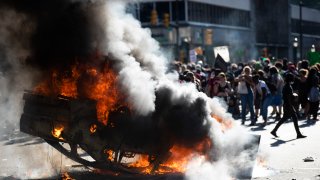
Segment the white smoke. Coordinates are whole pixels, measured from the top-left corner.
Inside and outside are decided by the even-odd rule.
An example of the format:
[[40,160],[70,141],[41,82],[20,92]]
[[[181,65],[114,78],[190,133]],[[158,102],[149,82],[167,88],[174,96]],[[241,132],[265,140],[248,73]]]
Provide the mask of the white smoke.
[[194,159],[189,163],[187,167],[186,176],[188,180],[194,180],[198,179],[205,180],[214,180],[212,179],[221,180],[225,180],[232,179],[230,175],[229,177],[228,166],[229,166],[226,161],[221,161],[214,163],[214,164],[207,161],[202,157],[199,157]]
[[[245,130],[239,126],[233,125],[232,129],[222,132],[222,125],[212,118],[211,113],[223,118],[223,124],[232,123],[233,120],[230,114],[227,114],[219,101],[210,99],[204,94],[197,91],[194,84],[179,84],[173,74],[166,74],[166,62],[168,62],[160,48],[159,43],[151,37],[151,33],[149,29],[143,29],[139,21],[133,18],[133,16],[125,12],[126,5],[125,1],[94,1],[93,2],[102,4],[101,9],[97,8],[104,21],[105,39],[106,44],[98,44],[102,47],[106,47],[104,53],[108,55],[117,61],[118,81],[123,89],[128,93],[129,101],[137,112],[143,116],[155,110],[156,91],[160,89],[164,89],[171,93],[170,100],[171,105],[188,105],[200,98],[206,101],[206,114],[203,124],[211,124],[210,134],[214,147],[211,153],[213,161],[207,161],[199,156],[189,163],[186,174],[188,179],[216,179],[220,180],[228,179],[236,173],[234,167],[238,167],[246,164],[250,159],[250,152],[243,151],[243,145],[247,144],[250,140]],[[35,75],[33,70],[27,69],[21,63],[20,59],[25,59],[29,54],[27,46],[20,45],[17,40],[12,41],[12,35],[8,30],[14,30],[19,31],[28,18],[22,14],[18,14],[13,11],[9,13],[5,11],[5,19],[0,21],[0,46],[6,47],[0,49],[5,51],[0,52],[5,60],[10,65],[10,71],[1,71],[0,78],[0,101],[1,105],[0,114],[0,118],[1,125],[11,125],[16,129],[22,110],[22,98],[23,90],[32,88],[32,80]],[[20,164],[17,174],[24,179],[27,175],[21,172],[27,172],[29,168],[36,168],[32,160],[22,162],[14,159],[10,162]],[[47,161],[35,160],[42,163],[40,166],[48,172],[56,173],[58,164]],[[41,154],[48,155],[48,149],[31,150],[23,153],[34,159]],[[15,153],[22,153],[11,149],[2,153],[14,156]],[[30,41],[28,33],[22,38]],[[197,115],[196,112],[189,112],[193,117]],[[35,176],[39,176],[38,172]]]
[[145,115],[155,110],[154,100],[155,102],[155,89],[156,83],[155,79],[163,78],[166,70],[165,59],[159,49],[160,49],[158,42],[151,38],[151,32],[147,29],[141,28],[140,22],[133,18],[133,16],[125,13],[126,3],[121,1],[106,1],[104,15],[106,18],[105,24],[107,41],[106,48],[106,54],[109,54],[119,61],[119,77],[121,85],[128,93],[129,101],[140,114]]
[[[107,1],[105,5],[107,47],[106,52],[121,61],[119,69],[120,79],[121,84],[129,93],[130,101],[141,114],[146,114],[155,110],[155,93],[156,89],[166,88],[170,90],[171,104],[188,104],[194,102],[198,97],[207,101],[207,114],[204,123],[211,123],[211,128],[210,135],[215,147],[211,153],[214,158],[214,162],[205,161],[203,158],[199,157],[190,162],[187,169],[186,175],[188,179],[216,179],[220,180],[229,179],[237,174],[237,169],[246,169],[253,165],[247,162],[253,161],[250,156],[253,152],[243,150],[244,145],[250,143],[251,140],[244,128],[235,125],[230,114],[226,113],[225,107],[216,99],[210,99],[204,94],[197,91],[194,84],[179,84],[176,78],[171,74],[165,74],[166,69],[165,66],[167,61],[160,51],[159,45],[151,36],[150,30],[141,28],[140,22],[135,19],[130,15],[125,13],[125,3],[117,1]],[[223,133],[221,130],[221,124],[216,122],[210,115],[212,113],[220,117],[226,122],[233,124],[233,128]]]
[[[31,75],[27,69],[22,68],[22,59],[28,55],[28,50],[23,47],[24,36],[21,36],[21,34],[14,34],[20,31],[19,29],[23,27],[23,23],[29,20],[23,14],[19,14],[13,11],[0,9],[0,53],[0,111],[0,119],[1,127],[5,127],[18,128],[19,121],[22,110],[22,96],[23,90],[31,87]],[[14,38],[18,38],[13,36],[20,35],[20,43],[12,39]],[[0,131],[0,135],[7,133],[9,133],[4,130]],[[11,21],[14,19],[16,21]],[[29,32],[25,32],[26,34]]]

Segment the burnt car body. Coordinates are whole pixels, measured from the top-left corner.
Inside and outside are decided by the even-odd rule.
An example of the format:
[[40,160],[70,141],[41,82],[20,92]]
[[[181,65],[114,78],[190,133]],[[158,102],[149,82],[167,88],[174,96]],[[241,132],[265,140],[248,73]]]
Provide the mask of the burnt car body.
[[[108,123],[105,125],[97,120],[96,103],[94,100],[86,99],[75,99],[63,96],[51,97],[41,95],[30,92],[26,92],[23,97],[25,101],[24,110],[20,120],[20,130],[25,133],[42,138],[43,139],[62,153],[75,161],[84,165],[103,169],[107,169],[122,172],[138,173],[142,170],[134,168],[121,163],[122,158],[132,158],[137,154],[148,155],[150,166],[153,166],[152,171],[155,171],[161,163],[170,156],[169,149],[173,146],[163,133],[159,131],[160,124],[153,118],[146,116],[132,116],[130,110],[125,107],[121,107],[109,113]],[[80,157],[77,151],[79,147],[92,157],[95,161],[89,161]],[[60,144],[63,143],[68,143],[70,147],[69,151]],[[113,155],[106,152],[107,150],[111,150]]]
[[[172,117],[176,118],[180,114],[175,114],[174,111],[179,111],[182,106],[176,105],[163,111],[156,110],[156,112],[145,116],[142,116],[132,113],[129,108],[123,106],[109,112],[107,125],[97,120],[96,101],[88,99],[76,99],[63,96],[51,97],[38,94],[31,92],[26,92],[23,97],[25,101],[24,110],[20,120],[20,130],[25,133],[42,138],[49,144],[71,159],[85,166],[108,170],[114,172],[126,174],[145,174],[147,168],[149,174],[156,174],[159,167],[171,156],[170,149],[178,142],[186,143],[180,140],[179,135],[186,135],[184,131],[174,134],[173,129],[177,129],[180,124],[168,125],[166,117]],[[234,175],[240,179],[250,179],[253,167],[260,141],[260,136],[253,135],[253,141],[241,148],[238,153],[231,156],[238,157],[242,150],[251,152],[246,167],[240,167]],[[147,155],[149,163],[148,167],[133,167],[122,159],[134,159],[136,155]],[[94,159],[91,161],[81,157],[78,152],[79,147]],[[195,142],[199,139],[204,138],[207,131],[199,134],[197,130],[198,137],[194,138],[187,138],[188,141]],[[202,102],[197,100],[193,106],[199,106]],[[68,143],[70,148],[66,148],[61,143]],[[186,137],[195,136],[191,132]],[[211,161],[215,161],[215,157],[211,157]],[[198,129],[203,129],[203,127],[195,127]],[[189,109],[195,109],[191,105]],[[194,128],[194,124],[191,124]],[[190,128],[185,129],[190,130]]]

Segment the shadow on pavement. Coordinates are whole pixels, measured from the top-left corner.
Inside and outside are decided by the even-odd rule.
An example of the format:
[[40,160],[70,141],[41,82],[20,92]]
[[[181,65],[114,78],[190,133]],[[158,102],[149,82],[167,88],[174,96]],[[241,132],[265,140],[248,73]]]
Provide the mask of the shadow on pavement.
[[11,176],[6,177],[2,176],[0,176],[0,179],[3,180],[20,180]]
[[5,142],[4,145],[8,145],[19,144],[32,141],[33,139],[34,141],[34,137],[28,136],[26,137],[11,139]]
[[271,138],[276,140],[273,144],[272,142],[270,146],[272,147],[276,147],[281,145],[282,144],[286,144],[284,143],[290,142],[295,140],[297,139],[292,139],[285,141],[280,139],[273,138]]
[[316,125],[317,120],[306,120],[302,123],[304,124],[299,125],[300,128],[303,128],[312,126]]
[[249,130],[253,131],[261,131],[266,130],[264,125],[262,124],[255,124],[259,126],[255,127],[254,127]]
[[[113,175],[99,174],[92,172],[68,172],[68,175],[70,179],[84,180],[184,180],[185,178],[182,174],[178,174],[160,175],[137,175],[139,174],[131,175]],[[54,177],[49,177],[42,179],[44,180],[50,179],[55,180],[63,180],[68,178],[66,178],[61,176],[58,176]],[[7,177],[1,177],[0,175],[0,179],[7,180],[20,180],[11,176]],[[42,180],[41,179],[37,179],[40,180]]]
[[4,145],[11,145],[20,144],[18,145],[23,146],[34,145],[44,143],[44,142],[45,141],[40,138],[28,135],[24,133],[18,132],[14,132],[10,134],[6,134],[4,138],[3,138],[0,140],[4,142]]
[[264,122],[258,123],[257,122],[255,126],[257,126],[250,129],[253,131],[261,131],[268,130],[264,128],[269,125],[276,123],[274,121],[270,122],[269,120],[267,123],[267,124],[262,123]]
[[39,138],[35,139],[34,138],[33,142],[29,142],[24,144],[19,145],[21,146],[25,146],[34,145],[45,143],[46,142],[42,139]]

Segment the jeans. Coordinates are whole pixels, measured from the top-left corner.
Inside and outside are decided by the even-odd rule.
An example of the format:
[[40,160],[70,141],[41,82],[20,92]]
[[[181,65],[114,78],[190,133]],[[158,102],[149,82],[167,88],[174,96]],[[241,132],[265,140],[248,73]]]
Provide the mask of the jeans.
[[252,91],[249,91],[248,94],[240,94],[241,104],[241,113],[242,121],[244,122],[246,118],[246,108],[248,104],[250,112],[250,117],[253,124],[255,121],[255,117],[253,103],[253,95]]
[[264,99],[262,103],[261,112],[261,114],[263,118],[266,122],[267,119],[268,113],[268,106],[270,106],[273,100],[273,96],[270,94],[268,94]]

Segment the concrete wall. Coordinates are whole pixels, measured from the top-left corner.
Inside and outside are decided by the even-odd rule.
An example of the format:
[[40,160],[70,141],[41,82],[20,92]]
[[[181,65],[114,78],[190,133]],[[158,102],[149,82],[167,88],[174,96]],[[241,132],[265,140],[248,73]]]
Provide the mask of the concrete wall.
[[[302,19],[306,21],[309,21],[316,22],[320,23],[320,11],[315,9],[310,8],[302,7]],[[299,19],[299,6],[297,5],[291,5],[291,18],[295,19]]]
[[227,7],[237,9],[250,11],[250,0],[188,0],[190,1],[203,3],[212,4],[219,6]]

